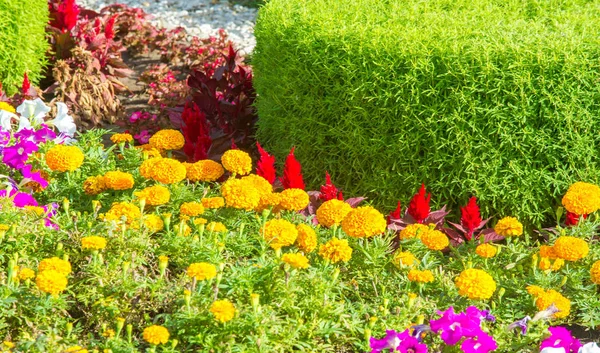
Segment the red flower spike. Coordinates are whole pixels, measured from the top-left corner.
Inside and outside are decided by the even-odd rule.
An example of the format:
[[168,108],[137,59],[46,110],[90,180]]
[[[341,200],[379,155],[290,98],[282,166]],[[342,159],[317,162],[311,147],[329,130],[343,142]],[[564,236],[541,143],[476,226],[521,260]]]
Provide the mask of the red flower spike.
[[182,131],[185,139],[185,143],[183,149],[190,162],[196,162],[196,161],[208,158],[208,151],[212,143],[209,127],[205,114],[199,110],[199,107],[194,103],[186,105],[183,112],[181,118],[183,122]]
[[294,155],[295,146],[293,147],[290,152],[286,159],[284,169],[283,176],[280,180],[284,188],[285,189],[294,188],[298,188],[304,190],[305,186],[302,175],[301,170],[301,164],[297,160]]
[[275,157],[264,150],[257,140],[256,145],[260,154],[260,158],[257,163],[256,170],[256,174],[264,178],[272,184],[275,182],[276,178]]
[[114,15],[108,20],[104,30],[105,36],[109,41],[115,37],[114,27],[116,19],[118,15]]
[[474,196],[469,199],[468,203],[465,207],[461,207],[461,223],[462,227],[467,231],[466,235],[467,240],[471,240],[473,235],[474,230],[479,227],[482,221],[480,214],[480,210],[477,204],[477,200]]
[[391,224],[392,220],[396,220],[401,218],[401,203],[399,200],[397,203],[397,206],[395,210],[389,213],[389,214],[387,217],[387,224]]
[[232,137],[231,140],[231,149],[238,149],[238,147],[235,143],[235,141]]
[[320,187],[320,193],[319,198],[324,201],[327,201],[333,199],[343,200],[343,196],[341,191],[331,182],[331,178],[328,172],[326,170],[326,183]]
[[588,215],[589,214],[580,215],[570,212],[567,211],[565,225],[568,226],[574,226],[578,224],[581,216],[584,218],[582,219],[587,219]]
[[431,194],[426,194],[425,184],[422,184],[420,189],[418,193],[414,195],[409,204],[407,212],[417,223],[423,223],[423,220],[429,215],[430,211],[430,204]]
[[65,0],[59,4],[55,13],[51,3],[49,5],[52,16],[51,25],[59,29],[63,32],[71,31],[77,23],[80,10],[77,5],[75,0]]
[[26,72],[25,71],[22,84],[22,88],[21,89],[22,95],[27,95],[30,89],[31,85]]

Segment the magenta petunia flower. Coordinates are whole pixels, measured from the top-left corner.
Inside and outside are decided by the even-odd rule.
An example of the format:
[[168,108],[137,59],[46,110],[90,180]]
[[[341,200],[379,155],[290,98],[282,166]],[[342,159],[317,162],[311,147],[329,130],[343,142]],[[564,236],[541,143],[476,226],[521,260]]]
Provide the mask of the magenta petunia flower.
[[19,169],[23,168],[30,154],[38,150],[38,145],[33,142],[29,141],[19,141],[18,143],[12,146],[6,147],[3,150],[3,162],[12,168]]
[[12,198],[13,204],[17,207],[21,208],[25,206],[38,206],[38,203],[35,199],[31,194],[20,192],[15,188],[11,188],[7,190],[0,190],[0,198],[5,198],[9,197]]
[[417,338],[410,336],[403,339],[402,340],[397,348],[401,353],[428,353],[428,349],[426,345],[421,343]]
[[24,180],[25,178],[24,182],[28,182],[32,181],[38,183],[42,188],[46,188],[48,185],[48,181],[47,181],[41,176],[40,172],[32,172],[32,166],[30,165],[25,165],[21,170]]
[[542,350],[545,348],[563,348],[566,353],[572,352],[577,353],[581,347],[581,343],[577,339],[572,336],[570,331],[563,327],[558,326],[548,328],[551,334],[551,336],[546,339],[541,343],[540,350]]
[[391,351],[396,351],[402,340],[410,337],[407,330],[401,333],[399,333],[393,330],[387,330],[385,338],[379,339],[371,338],[370,343],[371,353],[380,353],[387,349]]
[[464,353],[487,353],[497,349],[499,347],[493,337],[480,330],[471,337],[466,339],[461,345],[461,349],[462,349]]

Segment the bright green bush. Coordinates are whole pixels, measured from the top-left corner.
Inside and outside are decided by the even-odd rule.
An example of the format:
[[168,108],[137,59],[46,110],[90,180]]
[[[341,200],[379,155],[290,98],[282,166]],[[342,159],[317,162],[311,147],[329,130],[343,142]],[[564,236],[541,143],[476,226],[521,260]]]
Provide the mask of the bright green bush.
[[408,200],[423,181],[433,193],[433,201],[448,200],[455,211],[472,195],[479,197],[485,216],[518,215],[527,223],[541,223],[552,219],[552,209],[571,182],[579,180],[598,182],[600,174],[599,157],[600,133],[600,75],[600,1],[474,0],[390,1],[374,0],[271,0],[261,10],[256,28],[257,45],[253,59],[259,116],[258,139],[281,160],[294,144],[309,184],[314,188],[322,183],[324,171],[328,170],[349,195],[365,194],[392,209],[396,199]]
[[31,81],[35,83],[39,80],[42,69],[45,64],[45,56],[48,45],[45,36],[45,27],[48,20],[48,0],[0,0],[0,57],[0,81],[3,85],[4,90],[10,93],[15,92],[22,82],[24,73],[27,72]]

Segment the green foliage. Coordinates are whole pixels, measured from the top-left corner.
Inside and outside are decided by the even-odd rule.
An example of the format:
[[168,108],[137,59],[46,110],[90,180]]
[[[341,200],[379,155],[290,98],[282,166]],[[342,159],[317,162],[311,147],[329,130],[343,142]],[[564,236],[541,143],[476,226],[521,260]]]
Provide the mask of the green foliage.
[[42,70],[45,64],[45,56],[48,45],[45,36],[45,27],[48,21],[48,2],[44,0],[0,0],[0,47],[0,81],[3,85],[3,89],[10,94],[15,92],[22,82],[24,73],[28,74],[31,81],[36,84],[41,77]]
[[479,198],[484,216],[516,215],[527,224],[542,224],[547,222],[569,184],[578,180],[599,182],[600,110],[598,76],[600,64],[600,1],[476,0],[392,1],[370,0],[271,0],[261,10],[255,30],[257,45],[253,59],[259,116],[258,140],[282,161],[292,145],[297,145],[296,155],[302,163],[308,184],[314,188],[321,184],[326,169],[348,195],[366,195],[391,209],[398,198],[406,202],[423,181],[432,192],[434,203],[448,202],[455,211],[473,194]]

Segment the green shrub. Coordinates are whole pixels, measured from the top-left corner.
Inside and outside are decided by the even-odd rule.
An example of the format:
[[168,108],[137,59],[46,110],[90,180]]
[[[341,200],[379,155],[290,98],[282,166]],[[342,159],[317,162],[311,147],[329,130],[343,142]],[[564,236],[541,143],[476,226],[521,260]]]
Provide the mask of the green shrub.
[[41,78],[42,69],[45,64],[45,56],[48,45],[45,36],[45,27],[48,21],[48,0],[0,0],[0,81],[3,85],[3,89],[11,93],[15,92],[22,82],[24,73],[27,72],[31,81],[35,83]]
[[570,183],[579,180],[599,182],[600,104],[599,68],[600,64],[600,1],[477,0],[387,1],[377,0],[271,0],[261,9],[255,31],[258,42],[253,59],[259,118],[258,139],[281,160],[293,145],[297,146],[296,155],[302,163],[309,186],[316,187],[322,183],[324,171],[329,171],[348,196],[364,194],[392,209],[398,198],[406,202],[424,181],[438,204],[447,203],[456,211],[472,195],[479,196],[484,216],[518,215],[524,222],[538,224],[551,220],[554,208]]

